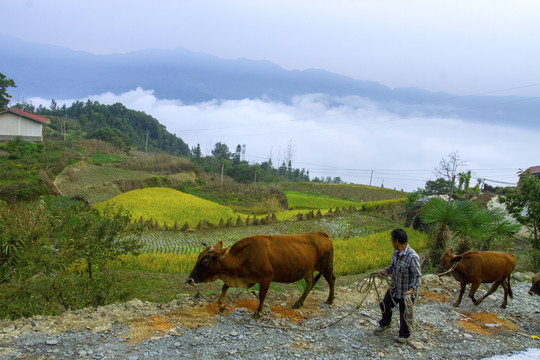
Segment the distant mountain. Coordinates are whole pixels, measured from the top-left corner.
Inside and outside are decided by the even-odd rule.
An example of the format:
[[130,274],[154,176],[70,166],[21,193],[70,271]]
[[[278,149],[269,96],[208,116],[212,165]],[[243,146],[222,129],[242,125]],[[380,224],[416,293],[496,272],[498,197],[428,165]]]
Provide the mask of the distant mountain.
[[30,43],[10,36],[0,35],[0,72],[14,80],[17,85],[16,92],[26,98],[38,96],[44,98],[65,99],[70,98],[81,99],[106,92],[121,93],[140,87],[153,90],[158,98],[180,99],[185,105],[215,99],[227,100],[232,99],[259,98],[287,102],[295,95],[321,93],[333,96],[360,96],[383,104],[384,108],[401,115],[421,114],[434,116],[441,115],[494,123],[502,123],[539,128],[540,98],[509,96],[455,96],[447,93],[431,92],[415,88],[404,88],[392,89],[376,82],[358,80],[321,70],[288,71],[271,62],[242,59],[228,60],[205,54],[188,51],[184,49],[164,50],[151,49],[123,54],[97,55],[56,46]]

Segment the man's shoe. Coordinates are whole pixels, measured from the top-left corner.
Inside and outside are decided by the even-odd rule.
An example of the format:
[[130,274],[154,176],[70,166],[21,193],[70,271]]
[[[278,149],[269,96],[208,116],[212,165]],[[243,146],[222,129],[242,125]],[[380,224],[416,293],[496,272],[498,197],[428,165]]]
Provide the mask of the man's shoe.
[[410,339],[405,337],[399,336],[395,338],[395,341],[399,343],[407,343],[409,340]]
[[382,326],[380,325],[374,329],[374,333],[379,334],[377,333],[381,333],[383,332],[390,327],[390,325]]

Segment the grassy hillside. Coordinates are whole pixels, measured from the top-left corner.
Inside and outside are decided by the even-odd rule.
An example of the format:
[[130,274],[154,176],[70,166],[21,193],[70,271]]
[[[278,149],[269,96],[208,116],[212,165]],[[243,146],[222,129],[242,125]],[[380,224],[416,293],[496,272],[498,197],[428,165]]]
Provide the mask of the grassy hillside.
[[59,176],[55,182],[56,186],[64,195],[71,196],[81,196],[85,198],[92,204],[108,200],[116,196],[121,194],[126,190],[135,189],[139,187],[158,186],[196,180],[194,172],[188,172],[162,176],[152,172],[141,170],[132,170],[117,166],[112,166],[109,164],[97,165],[90,162],[82,162],[68,168]]

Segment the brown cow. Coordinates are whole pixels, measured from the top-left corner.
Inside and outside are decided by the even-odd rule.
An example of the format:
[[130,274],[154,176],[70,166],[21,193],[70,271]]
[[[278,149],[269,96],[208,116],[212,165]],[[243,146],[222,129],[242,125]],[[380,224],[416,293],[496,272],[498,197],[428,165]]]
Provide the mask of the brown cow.
[[[501,285],[504,290],[504,298],[501,307],[505,308],[507,304],[507,299],[508,295],[513,299],[513,294],[510,285],[510,276],[515,267],[516,261],[515,257],[510,253],[490,251],[469,251],[461,255],[453,256],[452,250],[448,250],[442,255],[437,273],[441,273],[450,270],[454,264],[456,266],[450,273],[461,285],[460,293],[454,305],[455,307],[459,306],[467,284],[471,283],[471,288],[469,292],[469,296],[475,305],[480,304],[484,299],[495,291]],[[474,295],[481,283],[493,283],[489,291],[477,301]]]
[[540,272],[539,272],[533,276],[532,281],[532,285],[528,293],[531,295],[537,294],[535,295],[540,295]]
[[[244,238],[238,241],[228,248],[223,248],[221,240],[212,247],[208,246],[200,253],[196,264],[186,282],[191,283],[211,282],[220,279],[224,282],[218,304],[221,312],[225,309],[224,298],[229,287],[241,287],[250,288],[256,283],[260,284],[259,299],[259,304],[256,315],[261,316],[263,304],[271,282],[291,283],[304,279],[307,284],[303,294],[294,305],[293,309],[301,307],[306,297],[322,273],[329,285],[329,296],[326,303],[332,304],[334,297],[333,250],[332,241],[326,233],[321,232],[290,235],[257,235]],[[313,275],[314,271],[320,272],[314,280]]]

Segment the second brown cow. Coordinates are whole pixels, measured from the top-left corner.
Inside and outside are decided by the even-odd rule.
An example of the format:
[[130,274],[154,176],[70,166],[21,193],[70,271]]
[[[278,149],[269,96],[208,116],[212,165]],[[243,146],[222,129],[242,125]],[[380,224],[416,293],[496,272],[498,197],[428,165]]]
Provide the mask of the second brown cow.
[[[512,253],[489,251],[468,251],[461,255],[454,255],[450,249],[441,256],[438,273],[447,271],[460,283],[461,287],[458,298],[453,306],[459,306],[467,284],[471,284],[469,295],[475,305],[480,304],[484,299],[495,291],[500,285],[504,290],[504,299],[500,307],[505,308],[507,304],[507,296],[514,297],[510,285],[510,276],[515,267],[516,260]],[[481,283],[493,283],[489,291],[476,301],[474,295]]]
[[[327,303],[332,304],[334,297],[333,250],[332,241],[326,233],[322,232],[289,235],[257,235],[244,238],[225,249],[221,241],[212,246],[207,246],[200,254],[196,264],[188,278],[187,282],[194,284],[202,282],[209,282],[221,279],[224,283],[218,302],[220,311],[225,309],[224,298],[229,287],[242,287],[249,288],[257,282],[260,286],[257,316],[261,314],[265,298],[271,282],[292,283],[305,278],[306,284],[305,291],[295,304],[294,308],[300,307],[314,284],[322,274],[329,285],[329,295]],[[314,271],[320,272],[314,280],[313,275]]]

